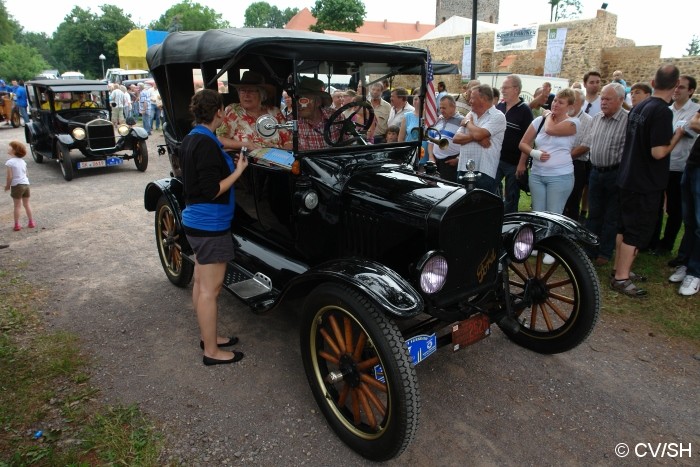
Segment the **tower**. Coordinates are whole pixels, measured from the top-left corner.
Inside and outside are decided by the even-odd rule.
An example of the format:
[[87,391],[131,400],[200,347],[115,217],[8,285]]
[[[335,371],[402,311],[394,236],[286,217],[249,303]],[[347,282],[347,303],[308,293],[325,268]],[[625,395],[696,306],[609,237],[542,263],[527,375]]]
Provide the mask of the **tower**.
[[[441,24],[451,17],[456,15],[463,17],[471,18],[473,5],[472,0],[436,0],[436,26]],[[497,24],[500,4],[500,0],[478,0],[477,20]]]

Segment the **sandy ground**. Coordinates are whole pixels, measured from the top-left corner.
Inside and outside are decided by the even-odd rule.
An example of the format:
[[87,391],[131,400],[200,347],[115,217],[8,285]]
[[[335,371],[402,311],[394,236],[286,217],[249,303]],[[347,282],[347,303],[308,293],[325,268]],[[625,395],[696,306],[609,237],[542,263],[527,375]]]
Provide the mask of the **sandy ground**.
[[[132,160],[117,168],[81,170],[72,182],[65,182],[56,162],[36,163],[27,155],[35,215],[39,228],[12,232],[12,207],[8,193],[0,206],[0,242],[10,242],[10,248],[0,251],[0,262],[24,263],[26,278],[46,290],[50,298],[42,309],[50,326],[79,334],[85,350],[93,359],[92,376],[106,404],[136,404],[163,427],[167,444],[162,462],[189,465],[364,465],[369,463],[347,448],[327,426],[310,393],[300,360],[298,318],[295,309],[258,316],[225,292],[220,299],[221,329],[239,335],[246,358],[237,365],[212,367],[202,366],[197,327],[190,303],[190,288],[180,289],[169,283],[160,265],[155,244],[153,214],[143,209],[143,193],[147,182],[170,175],[167,156],[158,157],[155,144],[163,144],[162,134],[156,131],[149,141],[150,163],[146,173],[137,172]],[[611,292],[604,289],[602,318],[591,337],[581,346],[563,355],[542,356],[517,347],[495,328],[492,337],[456,354],[445,347],[417,367],[423,409],[417,437],[404,454],[387,465],[625,465],[650,464],[695,465],[700,457],[700,363],[696,346],[666,338],[637,321],[608,314]],[[23,130],[1,127],[0,136],[4,162],[7,143],[14,138],[24,142]],[[660,457],[651,453],[659,446],[683,448],[682,457]],[[632,450],[624,459],[615,454],[618,443],[625,443]],[[665,280],[664,271],[651,280]]]

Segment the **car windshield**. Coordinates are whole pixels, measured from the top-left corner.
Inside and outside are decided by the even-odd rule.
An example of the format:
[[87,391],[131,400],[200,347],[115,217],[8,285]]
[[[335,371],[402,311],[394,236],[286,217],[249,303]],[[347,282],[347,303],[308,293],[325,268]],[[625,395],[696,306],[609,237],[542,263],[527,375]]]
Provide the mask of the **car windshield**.
[[[314,61],[305,60],[287,64],[291,71],[286,77],[271,76],[259,68],[231,69],[217,76],[219,92],[224,96],[227,118],[217,134],[224,137],[251,141],[251,147],[275,148],[313,154],[334,154],[333,148],[358,149],[366,146],[391,143],[416,146],[418,137],[411,129],[418,126],[421,114],[420,99],[415,97],[422,89],[422,65],[407,66],[388,62],[381,63]],[[262,114],[271,116],[275,132],[261,134],[255,122]],[[265,84],[277,81],[284,83],[279,98],[273,86]],[[195,90],[202,82],[201,77],[194,74]]]

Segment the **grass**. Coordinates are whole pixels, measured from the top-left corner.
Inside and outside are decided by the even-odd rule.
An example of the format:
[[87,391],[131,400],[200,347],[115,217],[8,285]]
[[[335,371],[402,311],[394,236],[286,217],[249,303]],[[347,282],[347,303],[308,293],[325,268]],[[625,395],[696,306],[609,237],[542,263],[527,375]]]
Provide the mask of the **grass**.
[[78,337],[64,332],[47,332],[36,307],[46,298],[43,292],[22,279],[20,267],[12,269],[3,266],[0,270],[0,466],[55,465],[89,466],[111,464],[151,466],[157,464],[161,441],[156,429],[139,411],[136,406],[120,407],[102,406],[97,399],[98,390],[92,386],[87,371],[90,362],[81,354]]
[[[603,315],[608,314],[642,319],[658,331],[669,336],[687,339],[696,344],[700,344],[700,315],[697,311],[700,306],[699,300],[700,294],[689,297],[684,297],[678,294],[679,284],[669,284],[668,277],[673,273],[673,269],[667,266],[667,261],[675,256],[657,256],[646,253],[639,253],[633,265],[634,272],[648,277],[648,281],[639,285],[648,291],[648,297],[641,299],[631,298],[610,290],[609,279],[612,268],[612,262],[605,266],[597,269],[601,286],[602,308]],[[530,211],[531,197],[521,192],[519,211]],[[673,251],[676,253],[685,229],[681,228]]]

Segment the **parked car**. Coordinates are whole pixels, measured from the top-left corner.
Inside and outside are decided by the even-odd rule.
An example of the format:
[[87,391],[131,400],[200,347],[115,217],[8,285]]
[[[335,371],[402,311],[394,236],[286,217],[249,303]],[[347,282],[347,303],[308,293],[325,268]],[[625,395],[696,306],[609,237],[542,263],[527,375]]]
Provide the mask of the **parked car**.
[[[126,160],[133,159],[138,170],[144,172],[148,165],[147,133],[143,128],[122,124],[115,128],[110,120],[111,108],[107,84],[100,81],[79,79],[81,80],[33,80],[26,83],[31,122],[25,126],[25,138],[30,147],[34,160],[38,163],[43,163],[44,159],[53,159],[59,163],[65,180],[72,180],[75,170],[121,165]],[[73,149],[79,151],[83,157],[75,160],[70,154]]]
[[[378,462],[400,455],[415,436],[421,404],[415,366],[442,347],[455,351],[488,336],[493,323],[517,344],[540,353],[560,353],[576,347],[591,333],[599,315],[600,295],[597,274],[579,243],[596,243],[596,238],[575,222],[553,213],[525,212],[505,216],[501,198],[474,187],[475,172],[468,171],[464,184],[446,182],[436,173],[418,172],[421,141],[369,144],[366,132],[372,121],[371,106],[351,103],[336,110],[322,129],[326,147],[304,152],[298,128],[297,107],[309,103],[296,93],[303,77],[317,77],[327,83],[343,82],[371,84],[386,79],[412,87],[427,84],[427,50],[412,47],[354,42],[310,32],[242,28],[237,29],[174,33],[148,50],[147,59],[162,96],[167,123],[164,130],[166,144],[158,148],[170,157],[171,175],[147,184],[144,196],[145,209],[155,213],[155,246],[168,280],[179,287],[187,287],[193,275],[194,255],[182,230],[183,188],[180,169],[180,145],[193,123],[187,107],[195,91],[194,78],[200,71],[206,88],[215,89],[220,78],[231,84],[223,95],[225,103],[238,102],[235,87],[247,69],[265,75],[275,88],[274,102],[279,102],[283,89],[292,97],[292,118],[285,124],[263,115],[257,122],[258,132],[269,135],[282,130],[292,132],[294,150],[265,149],[248,152],[250,165],[236,183],[236,207],[232,230],[237,258],[228,264],[224,287],[257,313],[300,309],[300,346],[304,369],[314,398],[331,428],[353,451]],[[356,113],[363,109],[369,113],[360,126],[343,112]],[[473,394],[475,403],[486,403],[489,395]],[[544,253],[553,256],[554,264],[543,264]]]
[[131,84],[137,84],[145,81],[151,78],[150,72],[146,70],[134,69],[111,68],[107,70],[104,81],[108,83],[116,83],[124,85],[128,88]]

